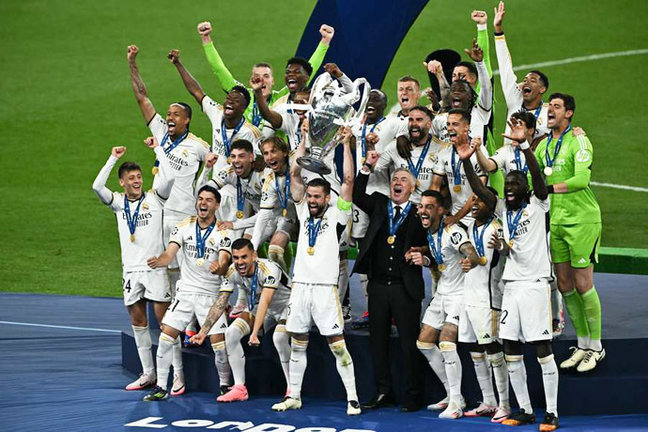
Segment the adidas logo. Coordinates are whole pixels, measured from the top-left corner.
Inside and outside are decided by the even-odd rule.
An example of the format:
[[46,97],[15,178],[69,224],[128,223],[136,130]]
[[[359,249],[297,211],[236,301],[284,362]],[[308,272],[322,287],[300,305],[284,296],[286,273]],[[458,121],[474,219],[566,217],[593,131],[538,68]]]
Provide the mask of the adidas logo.
[[227,327],[227,325],[228,324],[224,323],[222,324],[221,324],[220,328],[222,329]]
[[578,262],[579,264],[583,264],[587,263],[587,260],[585,258],[581,258]]
[[459,316],[454,316],[453,319],[458,321],[459,320]]
[[339,325],[336,323],[332,328],[333,330],[338,329],[339,329]]
[[484,339],[486,339],[492,337],[487,333],[481,337]]
[[544,335],[548,335],[550,334],[548,330],[545,329],[543,333],[541,334]]
[[193,240],[193,237],[191,236],[190,235],[187,239],[187,241],[189,241]]

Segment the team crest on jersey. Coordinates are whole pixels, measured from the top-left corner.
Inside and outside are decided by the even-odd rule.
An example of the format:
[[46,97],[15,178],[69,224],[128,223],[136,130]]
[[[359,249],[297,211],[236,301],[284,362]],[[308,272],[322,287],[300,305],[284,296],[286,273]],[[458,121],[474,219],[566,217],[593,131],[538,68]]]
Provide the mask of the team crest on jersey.
[[522,215],[523,217],[527,218],[529,216],[527,211],[525,210],[523,210]]
[[144,210],[148,210],[149,208],[148,204],[147,203],[143,203],[142,206],[142,207]]
[[208,241],[208,242],[210,245],[214,245],[215,244],[215,240],[214,239],[210,237]]
[[451,241],[453,245],[457,245],[461,240],[462,238],[462,234],[457,232],[456,232],[451,235]]
[[176,225],[170,235],[173,236],[177,234],[178,232],[178,228]]
[[187,149],[184,149],[182,153],[184,157],[188,157],[189,155],[189,153]]

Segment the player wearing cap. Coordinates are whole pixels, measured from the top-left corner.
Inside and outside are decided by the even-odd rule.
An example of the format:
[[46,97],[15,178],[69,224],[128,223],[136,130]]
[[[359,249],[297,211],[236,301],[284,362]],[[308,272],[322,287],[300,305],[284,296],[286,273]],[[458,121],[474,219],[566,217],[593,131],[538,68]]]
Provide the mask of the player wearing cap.
[[[152,257],[147,260],[148,266],[154,269],[165,267],[181,251],[181,277],[177,284],[176,295],[171,305],[165,314],[157,352],[157,385],[150,394],[145,397],[144,401],[155,401],[167,399],[166,386],[170,362],[171,346],[180,333],[195,316],[199,324],[203,324],[211,307],[215,302],[222,283],[222,277],[229,267],[231,254],[231,232],[217,229],[215,213],[219,205],[220,193],[210,186],[203,186],[198,193],[195,206],[197,215],[189,218],[177,225],[171,235],[168,247],[161,255]],[[208,332],[214,353],[222,394],[230,383],[230,369],[228,364],[224,336],[227,326],[226,318],[222,315],[218,323]]]
[[601,232],[601,215],[599,206],[589,185],[593,160],[593,148],[587,136],[574,136],[571,124],[575,110],[575,100],[570,94],[554,93],[549,97],[548,122],[551,132],[537,147],[535,154],[546,177],[551,198],[551,253],[558,279],[558,286],[563,295],[567,309],[578,338],[578,345],[569,358],[559,365],[565,369],[576,367],[579,372],[591,371],[606,356],[601,341],[601,305],[593,280],[593,263],[597,261]]

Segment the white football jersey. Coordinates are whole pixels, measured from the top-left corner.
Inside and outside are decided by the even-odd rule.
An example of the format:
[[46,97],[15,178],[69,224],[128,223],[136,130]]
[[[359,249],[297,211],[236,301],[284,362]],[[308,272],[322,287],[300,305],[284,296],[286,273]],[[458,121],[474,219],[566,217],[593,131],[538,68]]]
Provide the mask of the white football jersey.
[[302,137],[300,118],[298,114],[291,109],[289,109],[287,104],[280,104],[279,106],[273,107],[273,110],[282,117],[282,124],[276,131],[266,120],[262,133],[264,139],[274,136],[276,132],[282,132],[286,137],[290,155],[292,155],[299,145],[301,141]]
[[[244,206],[243,210],[246,218],[254,212],[259,212],[264,178],[264,173],[252,170],[247,178],[239,178],[235,173],[232,165],[226,165],[214,175],[213,180],[219,190],[228,185],[232,186],[235,192],[235,199],[238,195],[238,190],[237,185],[240,181],[240,187],[244,200]],[[233,203],[237,203],[236,198]]]
[[[467,179],[463,165],[463,162],[452,145],[449,145],[440,152],[434,170],[435,175],[446,176],[451,197],[452,205],[451,213],[456,214],[471,197],[473,192]],[[475,153],[469,158],[475,171],[478,176],[485,176],[478,162]],[[455,170],[459,167],[458,181],[459,191],[455,191]],[[473,219],[469,214],[461,220],[466,223]],[[487,150],[482,145],[481,150],[488,158]],[[454,156],[454,170],[453,167],[453,154]]]
[[[169,243],[175,243],[179,245],[182,256],[180,268],[180,280],[178,281],[177,292],[187,292],[210,295],[216,295],[220,289],[223,277],[210,273],[209,268],[212,261],[217,261],[220,250],[231,254],[232,234],[230,230],[219,230],[215,227],[205,241],[205,249],[203,257],[198,257],[197,241],[196,237],[197,217],[193,216],[186,219],[176,226],[170,236]],[[205,234],[206,229],[198,229],[201,236]]]
[[[519,148],[509,144],[505,144],[496,151],[494,155],[489,158],[497,165],[497,170],[501,169],[505,175],[514,170],[527,171],[526,159],[524,153]],[[516,155],[516,147],[519,150]]]
[[[549,225],[548,214],[550,206],[549,199],[541,200],[532,195],[530,201],[522,211],[520,218],[514,233],[512,249],[507,259],[502,280],[507,281],[536,281],[543,278],[551,278],[551,261],[549,253],[548,235]],[[499,199],[496,209],[496,215],[502,220],[504,229],[504,240],[508,242],[512,239],[508,224],[506,205],[504,199]],[[514,221],[517,211],[510,211],[510,221]]]
[[[223,107],[208,96],[206,94],[202,101],[202,110],[208,117],[212,125],[212,146],[211,151],[219,156],[214,168],[214,173],[217,173],[221,168],[227,164],[227,157],[222,135],[222,127],[224,126]],[[225,133],[227,138],[231,143],[239,139],[248,140],[252,145],[256,155],[260,155],[260,151],[258,145],[261,134],[261,131],[246,120],[245,121],[233,137],[234,129],[225,129]]]
[[270,168],[266,168],[263,173],[263,183],[260,204],[260,209],[281,209],[283,200],[287,197],[288,201],[288,208],[294,205],[291,197],[290,190],[286,190],[286,180],[290,174],[278,175]]
[[[281,309],[287,305],[290,297],[290,282],[288,277],[278,264],[268,259],[257,259],[257,283],[255,297],[252,302],[253,306],[249,311],[254,311],[259,302],[262,289],[267,288],[276,290],[272,300],[272,306],[276,309]],[[219,292],[226,292],[233,293],[234,289],[238,290],[237,304],[250,304],[250,299],[253,276],[243,278],[232,263],[228,271]]]
[[[203,140],[189,132],[186,138],[173,149],[166,154],[173,175],[175,179],[170,195],[164,208],[187,214],[194,214],[195,200],[193,186],[202,162],[209,151],[209,145]],[[168,127],[166,121],[157,112],[148,125],[153,135],[158,141],[163,149],[168,149],[172,144],[171,139],[167,137]],[[156,175],[153,182],[153,189],[159,187],[160,177]]]
[[[339,272],[339,244],[341,236],[347,225],[351,216],[351,203],[345,203],[339,198],[336,206],[329,206],[321,219],[314,219],[315,224],[321,221],[315,243],[311,254],[308,253],[309,243],[309,222],[310,214],[306,198],[296,204],[297,214],[299,221],[299,232],[292,279],[295,282],[310,284],[316,284],[337,285]],[[344,211],[339,207],[349,207]]]
[[[466,243],[470,243],[467,233],[461,226],[455,224],[449,227],[445,226],[442,232],[439,230],[431,235],[435,248],[438,244],[438,238],[441,233],[441,247],[442,263],[437,263],[441,266],[445,265],[444,269],[439,268],[441,275],[437,284],[436,292],[443,295],[459,295],[463,294],[464,284],[464,273],[462,270],[460,261],[463,257],[460,251],[461,246]],[[433,259],[437,260],[433,251],[435,250],[431,244],[430,249]]]
[[[478,105],[472,107],[471,113],[470,134],[471,138],[481,138],[484,143],[484,129],[489,122],[492,110],[486,110]],[[450,143],[450,141],[447,129],[447,120],[448,112],[437,115],[434,117],[431,132],[436,138],[442,141]]]
[[[162,219],[165,200],[159,196],[155,190],[150,190],[144,194],[139,208],[133,242],[131,236],[126,217],[125,202],[125,193],[112,192],[112,200],[108,206],[116,214],[121,250],[122,265],[125,272],[150,270],[147,264],[147,259],[154,256],[159,256],[164,250],[164,244],[162,230]],[[128,200],[131,218],[135,216],[140,200],[132,201]]]
[[[464,275],[464,305],[488,307],[499,310],[501,308],[502,290],[501,278],[504,269],[505,257],[501,255],[496,251],[487,246],[494,232],[500,238],[504,237],[501,222],[497,219],[493,219],[489,224],[480,226],[475,229],[475,220],[470,221],[466,230],[471,242],[477,251],[477,255],[486,257],[487,261],[485,265],[478,265]],[[478,247],[475,233],[483,246],[483,255]]]

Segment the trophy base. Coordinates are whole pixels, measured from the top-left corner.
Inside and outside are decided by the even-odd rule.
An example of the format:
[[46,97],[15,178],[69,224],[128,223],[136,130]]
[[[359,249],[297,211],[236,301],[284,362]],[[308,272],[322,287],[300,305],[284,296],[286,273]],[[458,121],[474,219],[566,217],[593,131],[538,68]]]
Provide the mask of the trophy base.
[[322,175],[326,175],[331,173],[331,170],[322,160],[313,158],[308,156],[304,156],[297,159],[297,163],[304,169]]

